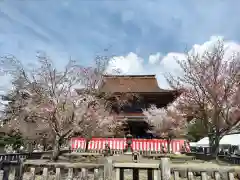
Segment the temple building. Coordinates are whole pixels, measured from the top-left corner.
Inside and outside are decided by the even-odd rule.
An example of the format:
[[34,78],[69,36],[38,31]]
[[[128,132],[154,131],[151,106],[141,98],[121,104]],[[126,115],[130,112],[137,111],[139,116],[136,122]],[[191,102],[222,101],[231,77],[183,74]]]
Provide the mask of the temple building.
[[111,75],[106,75],[108,76],[104,76],[104,83],[100,87],[103,92],[114,94],[116,95],[125,93],[132,94],[136,96],[135,100],[132,99],[130,104],[123,106],[118,112],[118,117],[121,118],[127,119],[127,125],[125,131],[131,133],[133,137],[138,138],[151,138],[153,135],[147,131],[151,128],[145,120],[144,122],[144,116],[141,110],[147,108],[153,104],[160,108],[166,107],[170,103],[174,101],[181,93],[175,90],[171,90],[161,89],[158,85],[158,83],[155,75],[119,75],[115,76]]

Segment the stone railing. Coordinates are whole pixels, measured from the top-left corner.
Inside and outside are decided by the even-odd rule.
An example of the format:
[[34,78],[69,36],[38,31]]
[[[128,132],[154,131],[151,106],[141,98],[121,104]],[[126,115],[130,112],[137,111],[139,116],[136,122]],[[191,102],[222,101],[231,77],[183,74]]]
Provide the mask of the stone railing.
[[102,164],[80,163],[44,163],[34,162],[12,163],[7,162],[1,164],[3,170],[0,170],[0,180],[6,180],[11,179],[22,180],[27,179],[32,180],[39,179],[39,178],[43,180],[52,179],[60,180],[61,179],[66,179],[71,180],[74,178],[85,180],[91,179],[96,180],[103,178],[103,173],[104,165]]
[[113,167],[111,177],[110,179],[120,180],[124,180],[125,176],[125,169],[132,169],[132,180],[140,180],[143,175],[142,175],[141,171],[145,171],[147,175],[147,179],[152,180],[169,180],[173,178],[175,180],[179,180],[183,178],[186,178],[190,180],[193,180],[199,177],[203,180],[207,180],[210,177],[215,180],[225,179],[234,180],[237,176],[239,172],[240,175],[240,167],[231,167],[227,166],[217,167],[207,167],[206,165],[200,164],[195,165],[189,164],[171,164],[168,158],[162,158],[160,163],[113,163],[112,167]]
[[185,163],[177,164],[171,163],[168,158],[163,158],[159,161],[137,162],[117,162],[109,158],[105,158],[102,164],[90,163],[60,163],[25,161],[27,162],[11,163],[6,162],[1,164],[3,170],[0,170],[0,180],[5,179],[3,180],[12,179],[16,179],[20,180],[25,179],[30,179],[32,180],[40,178],[44,180],[50,179],[54,179],[58,180],[63,179],[67,179],[71,180],[75,178],[82,180],[123,180],[127,179],[140,180],[144,179],[153,180],[168,180],[172,179],[177,180],[186,179],[192,180],[201,178],[202,180],[213,179],[217,180],[224,179],[234,180],[235,179],[239,179],[240,167],[236,166],[218,166],[215,164],[206,163],[184,164]]

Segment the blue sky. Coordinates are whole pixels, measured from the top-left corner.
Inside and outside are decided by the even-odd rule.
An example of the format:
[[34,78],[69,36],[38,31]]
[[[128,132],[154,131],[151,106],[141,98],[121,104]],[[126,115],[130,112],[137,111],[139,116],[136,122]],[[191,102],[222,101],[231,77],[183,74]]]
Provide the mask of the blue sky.
[[[173,53],[181,55],[186,49],[190,49],[196,44],[201,45],[213,39],[211,37],[220,36],[231,42],[238,43],[240,40],[240,13],[239,9],[240,5],[240,0],[203,0],[199,1],[187,0],[182,1],[178,0],[2,0],[0,3],[0,55],[12,54],[26,63],[33,61],[37,51],[44,51],[56,61],[59,67],[63,66],[70,56],[83,64],[87,64],[92,61],[96,54],[102,54],[104,49],[109,49],[109,54],[117,56],[119,66],[125,66],[125,73],[142,73],[157,74],[159,82],[164,80],[159,77],[164,67],[171,66],[171,61],[165,61],[162,65],[160,62]],[[157,65],[150,61],[159,61]]]

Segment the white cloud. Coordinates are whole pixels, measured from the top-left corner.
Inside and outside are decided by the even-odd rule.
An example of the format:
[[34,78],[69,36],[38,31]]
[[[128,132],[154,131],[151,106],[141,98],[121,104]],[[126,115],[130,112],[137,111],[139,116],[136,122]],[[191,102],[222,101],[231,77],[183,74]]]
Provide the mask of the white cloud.
[[122,74],[138,74],[143,72],[144,70],[144,63],[143,65],[144,60],[136,54],[132,52],[131,52],[126,56],[121,56],[113,57],[113,59],[111,60],[107,71],[110,73],[114,71],[112,70],[119,69]]
[[198,44],[193,45],[192,49],[189,51],[192,52],[200,54],[203,54],[206,50],[206,49],[210,50],[209,49],[214,47],[214,45],[220,41],[224,40],[225,39],[221,36],[211,36],[209,41],[206,42],[200,45]]
[[[112,69],[119,69],[122,74],[156,74],[160,88],[167,88],[169,87],[164,77],[165,73],[170,73],[176,75],[180,73],[180,69],[176,61],[177,60],[185,60],[185,53],[171,52],[163,56],[161,52],[158,52],[149,56],[147,63],[144,63],[144,60],[136,54],[131,52],[126,56],[122,56],[114,57],[110,64],[108,68],[108,73]],[[189,52],[197,53],[200,55],[214,46],[219,40],[223,40],[223,37],[219,36],[212,36],[209,41],[202,44],[195,44]],[[224,41],[224,48],[226,48],[225,55],[226,59],[230,58],[234,52],[240,52],[240,45],[235,42],[231,41]]]
[[150,55],[149,58],[149,63],[152,64],[156,64],[158,61],[159,63],[162,57],[161,53],[157,52],[159,53],[153,54],[155,55]]

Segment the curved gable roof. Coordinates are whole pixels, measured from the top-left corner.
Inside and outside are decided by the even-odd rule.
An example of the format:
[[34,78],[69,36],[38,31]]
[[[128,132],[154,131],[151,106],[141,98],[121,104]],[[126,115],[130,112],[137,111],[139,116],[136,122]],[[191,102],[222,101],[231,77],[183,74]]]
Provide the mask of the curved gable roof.
[[168,92],[171,90],[167,90],[161,89],[158,85],[158,83],[156,78],[155,75],[131,75],[125,76],[121,75],[119,76],[107,75],[105,76],[104,77],[104,82],[100,88],[101,88],[101,91],[108,92],[113,92],[111,93],[118,92],[131,92],[135,93],[142,92],[148,93],[146,92]]

